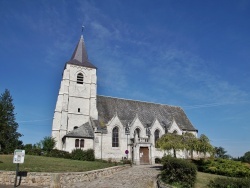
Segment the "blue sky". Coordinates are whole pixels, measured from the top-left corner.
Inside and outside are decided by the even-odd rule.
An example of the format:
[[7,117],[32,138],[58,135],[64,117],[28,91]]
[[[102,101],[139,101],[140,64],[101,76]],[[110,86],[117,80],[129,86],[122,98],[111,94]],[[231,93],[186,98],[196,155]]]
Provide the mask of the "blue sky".
[[15,104],[16,119],[19,124],[19,131],[24,135],[22,139],[25,144],[39,142],[43,137],[51,135],[51,130],[53,115],[65,62],[69,60],[80,37],[82,23],[85,27],[84,36],[88,54],[90,60],[98,69],[98,94],[123,98],[173,105],[182,107],[195,127],[199,130],[199,134],[205,134],[210,138],[212,145],[224,147],[228,154],[237,157],[250,150],[250,86],[250,1],[244,0],[203,0],[157,0],[153,1],[145,0],[128,0],[124,1],[114,0],[92,1],[74,0],[70,1],[48,0],[35,1],[31,0],[0,0],[0,93],[4,92],[6,88],[10,90]]

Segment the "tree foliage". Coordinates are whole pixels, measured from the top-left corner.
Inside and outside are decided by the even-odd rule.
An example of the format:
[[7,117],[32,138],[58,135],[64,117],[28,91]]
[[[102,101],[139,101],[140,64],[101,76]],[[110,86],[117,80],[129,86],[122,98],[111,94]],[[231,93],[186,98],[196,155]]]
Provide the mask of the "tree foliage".
[[11,95],[10,94],[9,90],[6,89],[5,92],[0,95],[0,141],[1,153],[13,153],[15,149],[20,148],[22,147],[22,143],[23,142],[18,139],[23,135],[18,132],[17,131],[18,127],[18,123],[16,122],[14,110],[15,108],[13,104],[13,100]]
[[210,144],[210,140],[209,139],[206,135],[202,134],[201,134],[199,139],[198,140],[199,144],[198,142],[198,151],[204,154],[204,157],[206,157],[206,154],[209,153],[211,154],[214,153],[214,147]]
[[55,147],[56,143],[56,142],[55,138],[54,138],[50,136],[46,136],[45,138],[44,136],[44,139],[40,141],[40,145],[41,149],[42,149],[47,152],[49,152]]
[[192,160],[193,158],[193,151],[198,151],[199,145],[199,144],[198,140],[194,134],[186,132],[187,133],[185,133],[182,135],[185,146],[185,149],[189,151],[190,151]]
[[164,135],[159,139],[158,140],[156,146],[162,149],[163,150],[173,150],[174,153],[174,157],[176,157],[176,151],[185,149],[191,152],[191,158],[193,158],[193,151],[198,151],[204,154],[204,157],[206,157],[206,154],[209,153],[213,153],[214,149],[209,140],[208,137],[203,134],[199,137],[201,138],[197,138],[191,133],[184,133],[183,135],[179,135],[172,133],[168,133]]
[[161,138],[157,140],[157,147],[159,147],[163,150],[173,150],[174,154],[175,159],[176,157],[176,151],[184,149],[185,147],[182,140],[183,140],[181,135],[180,135],[169,133],[166,134],[161,137]]
[[242,157],[244,162],[246,162],[250,163],[250,151],[249,151],[245,153],[243,157]]
[[228,159],[230,156],[226,154],[228,152],[222,147],[215,147],[214,149],[215,157],[217,158],[221,158]]

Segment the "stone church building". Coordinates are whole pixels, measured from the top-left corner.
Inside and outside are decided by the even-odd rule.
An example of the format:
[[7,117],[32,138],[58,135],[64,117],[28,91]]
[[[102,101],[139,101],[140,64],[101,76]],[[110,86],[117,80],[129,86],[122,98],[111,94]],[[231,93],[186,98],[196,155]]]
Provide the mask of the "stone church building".
[[[83,36],[81,36],[70,60],[65,65],[55,109],[52,128],[52,135],[56,140],[56,149],[63,150],[70,152],[74,149],[79,148],[85,150],[90,149],[94,149],[96,158],[103,159],[110,159],[119,161],[123,158],[127,158],[133,161],[134,164],[154,164],[155,158],[164,156],[164,152],[155,147],[156,140],[169,131],[171,133],[175,132],[180,135],[186,132],[191,132],[197,137],[197,131],[187,117],[184,111],[179,107],[153,103],[117,98],[106,96],[97,95],[97,76],[96,72],[97,68],[89,61],[85,45]],[[178,152],[176,157],[185,158],[190,154],[186,152]]]

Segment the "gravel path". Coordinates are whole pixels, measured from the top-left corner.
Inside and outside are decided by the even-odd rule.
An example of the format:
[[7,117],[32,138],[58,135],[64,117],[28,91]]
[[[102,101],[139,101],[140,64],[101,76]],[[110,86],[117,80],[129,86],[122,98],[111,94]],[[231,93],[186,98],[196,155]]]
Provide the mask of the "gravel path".
[[161,166],[159,165],[137,165],[118,172],[110,176],[99,178],[93,181],[89,182],[76,183],[70,187],[74,188],[125,188],[153,188],[155,183],[156,177],[160,172]]

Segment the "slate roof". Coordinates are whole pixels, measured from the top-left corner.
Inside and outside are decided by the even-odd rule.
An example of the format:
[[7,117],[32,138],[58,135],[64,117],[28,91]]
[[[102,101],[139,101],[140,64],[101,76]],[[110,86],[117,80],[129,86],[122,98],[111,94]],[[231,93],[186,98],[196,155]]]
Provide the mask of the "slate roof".
[[74,51],[70,60],[70,61],[67,62],[67,64],[71,64],[80,66],[92,68],[96,69],[96,67],[91,63],[90,62],[88,59],[88,57],[84,41],[83,36],[82,34],[81,37]]
[[63,137],[67,137],[82,138],[94,138],[94,132],[92,126],[88,123],[90,122],[88,122],[84,124],[70,132]]
[[137,116],[144,126],[145,127],[151,126],[154,122],[157,119],[163,127],[169,128],[174,119],[181,130],[197,131],[187,117],[184,111],[179,107],[172,106],[139,101],[123,99],[116,98],[97,95],[97,106],[99,122],[107,123],[117,114],[123,125],[124,126],[131,123],[135,118]]

